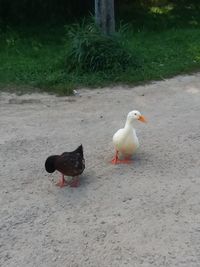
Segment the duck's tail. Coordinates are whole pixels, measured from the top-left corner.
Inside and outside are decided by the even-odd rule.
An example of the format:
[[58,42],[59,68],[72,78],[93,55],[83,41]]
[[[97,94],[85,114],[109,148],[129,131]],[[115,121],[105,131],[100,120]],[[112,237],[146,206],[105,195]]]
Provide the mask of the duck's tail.
[[49,156],[46,160],[45,164],[45,168],[48,173],[52,173],[56,170],[55,165],[55,161],[58,157],[58,155],[51,155],[53,156]]

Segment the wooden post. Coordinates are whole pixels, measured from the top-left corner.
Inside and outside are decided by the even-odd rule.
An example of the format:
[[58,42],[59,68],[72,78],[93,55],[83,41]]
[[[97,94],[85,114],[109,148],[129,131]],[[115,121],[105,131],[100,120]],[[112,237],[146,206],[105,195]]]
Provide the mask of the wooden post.
[[115,26],[114,7],[114,0],[95,0],[95,19],[97,24],[105,35],[110,35],[115,32]]

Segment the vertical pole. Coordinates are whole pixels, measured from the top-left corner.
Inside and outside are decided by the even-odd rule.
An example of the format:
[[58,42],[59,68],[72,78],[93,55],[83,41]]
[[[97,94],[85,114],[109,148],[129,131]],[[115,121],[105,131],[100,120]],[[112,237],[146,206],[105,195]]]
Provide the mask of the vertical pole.
[[114,0],[95,0],[95,17],[96,23],[100,28],[104,34],[109,35],[110,35],[115,32],[115,26],[114,7]]

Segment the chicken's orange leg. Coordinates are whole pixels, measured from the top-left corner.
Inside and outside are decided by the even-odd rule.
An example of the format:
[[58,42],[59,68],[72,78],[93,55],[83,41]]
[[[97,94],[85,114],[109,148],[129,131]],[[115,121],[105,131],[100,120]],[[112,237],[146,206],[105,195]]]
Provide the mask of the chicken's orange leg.
[[61,188],[68,185],[69,184],[65,181],[64,176],[64,174],[62,174],[62,176],[60,180],[56,185],[61,187]]
[[79,176],[75,176],[77,177],[74,177],[70,183],[70,187],[78,187],[80,185]]

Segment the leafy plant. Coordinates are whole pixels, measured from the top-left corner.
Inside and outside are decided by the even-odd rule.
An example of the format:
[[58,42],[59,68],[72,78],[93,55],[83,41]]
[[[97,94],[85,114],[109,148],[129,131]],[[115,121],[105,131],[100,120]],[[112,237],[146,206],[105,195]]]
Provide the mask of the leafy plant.
[[68,49],[66,57],[66,61],[67,69],[71,71],[75,70],[79,70],[87,72],[107,71],[111,71],[124,70],[131,66],[137,68],[139,67],[139,62],[136,56],[133,55],[132,51],[130,51],[126,45],[123,34],[125,32],[123,28],[117,33],[111,36],[107,36],[101,33],[98,27],[93,23],[86,24],[84,20],[82,24],[74,24],[71,26],[66,28],[67,32],[67,41],[66,39]]

